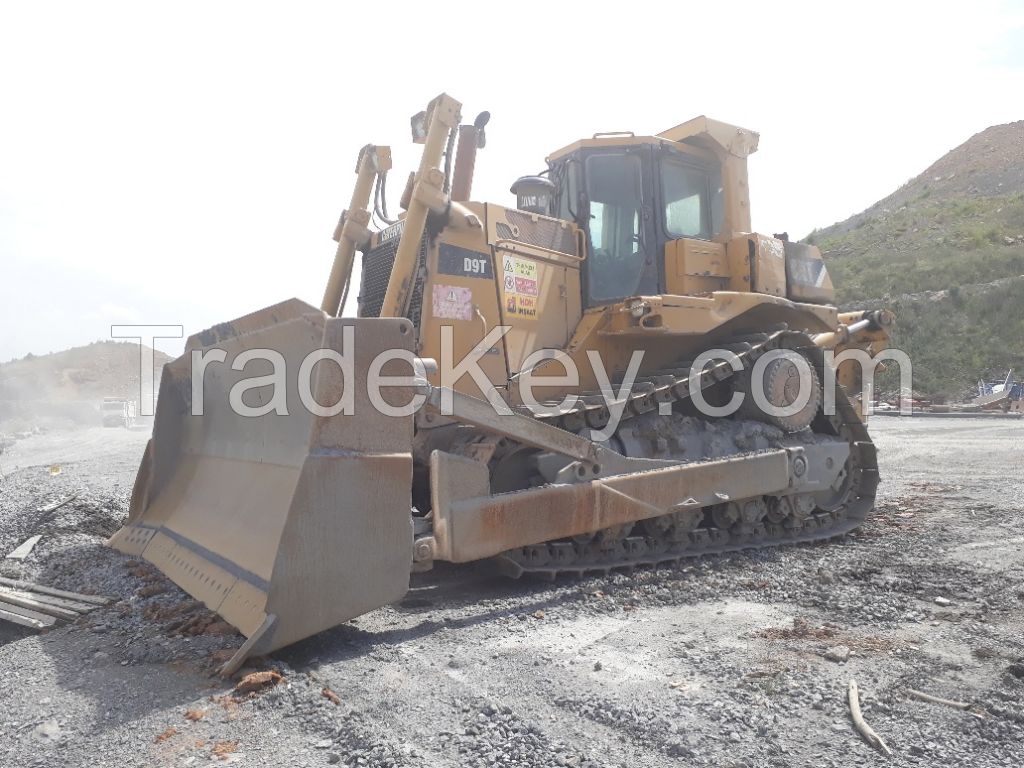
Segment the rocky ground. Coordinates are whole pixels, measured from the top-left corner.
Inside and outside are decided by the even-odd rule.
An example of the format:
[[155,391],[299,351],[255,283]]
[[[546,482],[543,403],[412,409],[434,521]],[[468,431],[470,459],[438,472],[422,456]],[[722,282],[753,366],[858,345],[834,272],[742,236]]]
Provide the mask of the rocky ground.
[[[210,672],[242,639],[147,566],[100,546],[122,519],[145,435],[114,429],[42,434],[20,442],[0,457],[0,550],[7,551],[35,532],[44,537],[24,565],[0,565],[6,575],[29,576],[49,585],[118,597],[119,602],[45,635],[0,628],[0,765],[241,765],[460,766],[763,766],[932,765],[1018,766],[1024,763],[1024,558],[1023,428],[1018,422],[877,418],[872,422],[885,477],[878,512],[865,529],[836,543],[701,559],[673,568],[550,583],[502,581],[478,567],[443,568],[416,577],[407,599],[287,649],[242,671],[265,673],[240,688]],[[887,759],[863,742],[851,726],[845,692],[852,677],[859,685],[864,715],[893,751]],[[909,688],[969,703],[967,711],[911,699]],[[77,491],[80,496],[48,515],[36,511]]]

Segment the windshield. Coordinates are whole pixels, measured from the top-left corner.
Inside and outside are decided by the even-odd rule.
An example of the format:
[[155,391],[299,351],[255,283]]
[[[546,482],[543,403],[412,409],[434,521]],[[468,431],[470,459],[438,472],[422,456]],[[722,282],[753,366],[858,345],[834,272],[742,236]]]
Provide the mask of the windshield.
[[585,175],[589,208],[589,231],[591,252],[588,256],[588,288],[591,301],[600,302],[657,291],[657,275],[647,270],[641,230],[643,218],[642,195],[642,162],[639,154],[594,154],[586,159]]

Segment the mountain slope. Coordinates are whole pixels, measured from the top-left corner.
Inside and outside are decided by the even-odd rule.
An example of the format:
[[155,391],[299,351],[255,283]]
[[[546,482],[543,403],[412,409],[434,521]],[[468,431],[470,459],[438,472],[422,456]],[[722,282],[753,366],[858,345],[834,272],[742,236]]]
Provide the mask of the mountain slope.
[[1024,120],[986,129],[956,148],[892,194],[852,218],[811,234],[806,240],[822,248],[843,307],[890,306],[900,317],[894,344],[908,352],[914,363],[914,389],[926,395],[957,397],[969,392],[978,377],[1002,377],[1011,366],[1024,375]]
[[[27,357],[0,365],[0,425],[8,421],[7,428],[25,428],[40,420],[55,423],[98,423],[98,405],[104,396],[114,396],[138,400],[140,395],[141,354],[139,344],[132,342],[101,341],[84,346],[46,355]],[[170,358],[162,352],[154,350],[155,377]]]

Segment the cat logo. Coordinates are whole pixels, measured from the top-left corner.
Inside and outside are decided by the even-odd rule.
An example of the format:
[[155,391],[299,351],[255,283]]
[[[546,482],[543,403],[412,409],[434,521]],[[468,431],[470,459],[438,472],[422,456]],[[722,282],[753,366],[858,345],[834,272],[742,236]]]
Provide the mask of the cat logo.
[[378,245],[397,239],[401,236],[404,231],[404,219],[391,226],[381,231],[378,235]]

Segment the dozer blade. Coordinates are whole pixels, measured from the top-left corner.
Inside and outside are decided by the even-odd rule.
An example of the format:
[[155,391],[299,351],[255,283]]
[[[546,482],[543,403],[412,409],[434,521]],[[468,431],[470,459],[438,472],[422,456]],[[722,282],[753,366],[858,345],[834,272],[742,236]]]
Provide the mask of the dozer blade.
[[[185,354],[164,368],[153,432],[137,476],[127,523],[108,543],[125,553],[142,556],[249,638],[242,655],[269,652],[400,598],[407,591],[412,559],[411,499],[413,415],[383,416],[369,399],[366,374],[376,356],[388,348],[411,351],[413,332],[408,319],[335,319],[294,298],[189,338]],[[381,387],[381,397],[394,407],[408,404],[414,395],[410,387]],[[325,408],[348,401],[352,411],[316,416],[303,402],[303,394]],[[239,415],[238,400],[251,408],[276,404],[288,414]],[[224,350],[223,362],[207,362],[203,376],[193,381],[193,358],[201,352],[213,359]],[[411,366],[394,359],[383,366],[382,375],[411,377]],[[341,356],[342,363],[327,359],[314,365],[310,377],[308,354],[319,349]],[[277,366],[259,349],[280,354]]]

